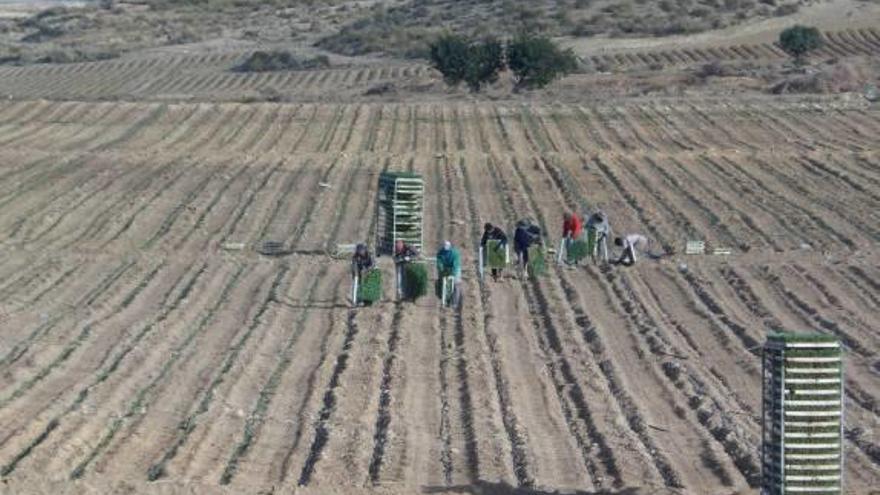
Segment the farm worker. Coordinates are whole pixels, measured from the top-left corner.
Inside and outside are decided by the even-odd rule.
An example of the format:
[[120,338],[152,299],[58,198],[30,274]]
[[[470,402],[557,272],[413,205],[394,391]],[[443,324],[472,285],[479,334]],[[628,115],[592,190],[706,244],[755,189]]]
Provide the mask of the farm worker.
[[404,267],[413,260],[419,256],[418,250],[401,240],[397,240],[395,243],[393,256],[396,269],[396,285],[399,298],[403,296],[404,274]]
[[521,220],[517,222],[514,234],[514,249],[517,255],[518,263],[523,267],[527,265],[529,261],[528,248],[531,246],[540,242],[541,235],[541,231],[539,227],[530,223],[528,220]]
[[623,237],[619,237],[615,238],[615,245],[623,248],[623,252],[615,264],[622,264],[625,266],[632,266],[637,260],[636,252],[641,251],[645,251],[648,246],[648,240],[645,236],[638,234],[630,234]]
[[454,285],[452,295],[453,306],[457,306],[459,302],[460,298],[459,286],[461,282],[461,267],[460,254],[458,250],[454,248],[451,242],[447,240],[443,244],[436,256],[436,266],[440,277],[452,276],[454,279]]
[[[480,244],[484,251],[485,252],[486,245],[489,240],[493,240],[498,241],[500,249],[504,249],[507,245],[508,241],[507,235],[502,229],[487,222],[484,225],[484,230]],[[497,281],[499,273],[499,269],[492,267],[491,272],[493,279]]]
[[580,238],[582,234],[583,225],[581,220],[576,213],[566,212],[563,216],[563,229],[562,236],[568,241]]
[[606,215],[600,210],[590,216],[587,222],[587,229],[595,232],[595,242],[591,256],[595,260],[600,249],[605,262],[608,262],[607,240],[611,234],[611,230]]
[[394,261],[399,264],[406,263],[419,256],[418,250],[401,240],[397,240],[395,243],[394,256]]
[[361,279],[364,272],[372,269],[374,265],[374,261],[370,253],[365,244],[358,244],[356,247],[355,252],[352,258],[351,268],[352,276]]
[[568,212],[563,214],[563,224],[562,235],[564,243],[564,248],[567,253],[572,242],[582,236],[583,228],[582,222],[576,213]]

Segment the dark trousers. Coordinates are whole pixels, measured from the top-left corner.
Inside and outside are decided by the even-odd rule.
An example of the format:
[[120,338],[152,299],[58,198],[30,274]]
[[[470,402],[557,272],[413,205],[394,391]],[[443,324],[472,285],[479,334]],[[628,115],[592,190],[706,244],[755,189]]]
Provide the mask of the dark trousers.
[[616,263],[626,266],[631,266],[635,264],[635,255],[633,251],[633,247],[629,247],[625,248],[621,256]]

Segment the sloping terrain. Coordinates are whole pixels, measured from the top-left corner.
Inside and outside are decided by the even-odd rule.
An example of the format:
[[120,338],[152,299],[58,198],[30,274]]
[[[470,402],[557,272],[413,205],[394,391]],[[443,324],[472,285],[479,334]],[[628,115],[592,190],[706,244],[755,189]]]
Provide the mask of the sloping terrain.
[[[97,493],[145,488],[167,493],[289,491],[301,485],[304,493],[346,493],[373,488],[380,493],[512,493],[512,487],[532,487],[520,493],[567,491],[645,493],[754,493],[760,478],[760,346],[766,333],[780,328],[837,334],[846,346],[846,480],[848,493],[867,493],[880,479],[880,444],[871,432],[878,420],[880,334],[874,328],[880,297],[877,244],[880,234],[880,109],[859,99],[758,99],[626,100],[589,105],[495,103],[393,104],[273,104],[13,100],[0,103],[0,368],[0,487],[14,493],[67,489]],[[462,248],[465,268],[464,307],[442,311],[433,298],[353,310],[348,307],[348,263],[327,255],[336,245],[372,238],[376,176],[384,169],[417,171],[427,179],[426,245],[450,239]],[[607,211],[617,232],[643,232],[666,257],[625,269],[555,267],[535,282],[480,282],[476,276],[475,248],[483,221],[509,226],[520,217],[533,217],[555,240],[565,209]],[[734,249],[731,256],[684,256],[683,245],[691,238]],[[255,253],[264,240],[282,240],[295,251],[288,257],[268,258]],[[48,89],[52,78],[42,73],[32,84]]]
[[424,56],[430,40],[442,32],[454,32],[475,37],[492,36],[507,38],[521,31],[537,32],[554,37],[568,36],[590,40],[595,36],[620,37],[660,37],[716,30],[758,19],[790,16],[799,11],[802,5],[821,3],[798,0],[776,0],[764,2],[731,0],[666,0],[653,2],[632,0],[552,0],[521,2],[509,0],[408,0],[395,5],[375,4],[369,12],[358,16],[318,41],[318,46],[336,53],[355,55],[377,52],[407,57]]
[[[89,100],[184,101],[268,101],[277,100],[337,102],[363,101],[376,88],[388,87],[412,92],[413,99],[443,97],[445,90],[435,72],[422,63],[402,62],[371,62],[338,66],[320,70],[295,70],[245,73],[231,70],[245,58],[248,52],[232,50],[198,53],[161,53],[134,55],[112,60],[82,63],[23,66],[0,66],[0,95],[11,98],[66,100]],[[651,49],[592,55],[585,58],[596,69],[621,73],[645,71],[676,71],[680,74],[709,63],[755,64],[771,75],[788,57],[773,43],[748,44],[657,50]],[[873,57],[880,48],[880,29],[865,28],[825,32],[826,44],[813,55],[814,60],[850,60],[854,57]],[[602,97],[602,75],[573,75],[557,86],[570,98]],[[875,69],[873,77],[865,77],[865,81],[877,83]],[[526,98],[543,98],[539,93]]]

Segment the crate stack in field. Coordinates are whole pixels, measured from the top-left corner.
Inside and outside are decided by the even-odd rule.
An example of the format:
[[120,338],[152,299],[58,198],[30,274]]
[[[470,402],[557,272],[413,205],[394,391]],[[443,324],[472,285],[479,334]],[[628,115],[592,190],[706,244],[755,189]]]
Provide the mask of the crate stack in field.
[[423,243],[423,222],[424,184],[422,177],[418,174],[403,172],[382,172],[379,179],[377,210],[377,243],[376,250],[377,254],[392,254],[396,241],[401,240],[420,251]]
[[819,334],[776,333],[769,336],[763,350],[763,443],[762,447],[763,495],[788,495],[808,493],[818,495],[843,494],[843,488],[843,371],[842,353],[839,340],[835,336]]

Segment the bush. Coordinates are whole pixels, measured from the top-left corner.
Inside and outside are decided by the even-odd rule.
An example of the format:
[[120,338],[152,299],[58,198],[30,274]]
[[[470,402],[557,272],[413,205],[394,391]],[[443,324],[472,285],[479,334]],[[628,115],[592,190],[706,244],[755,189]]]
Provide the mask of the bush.
[[502,44],[494,39],[488,39],[481,42],[471,42],[458,35],[444,35],[430,45],[430,58],[433,67],[443,74],[444,81],[451,86],[455,86],[464,81],[472,91],[478,92],[484,84],[497,82],[499,72],[504,69],[504,56]]
[[823,42],[820,32],[814,27],[810,27],[797,25],[786,29],[780,34],[779,43],[783,50],[800,62],[807,53],[822,46]]
[[78,63],[105,60],[116,58],[120,55],[114,52],[85,52],[73,49],[56,49],[43,53],[33,60],[33,62],[40,63],[55,64]]
[[800,4],[786,4],[778,7],[774,10],[773,14],[776,16],[785,16],[794,14],[798,12],[800,8]]
[[697,76],[701,79],[706,79],[710,77],[723,77],[728,76],[730,72],[729,69],[718,60],[714,60],[702,65],[697,71]]
[[469,52],[468,62],[465,73],[465,81],[471,90],[475,92],[479,91],[484,84],[497,82],[499,73],[505,68],[503,45],[495,39],[488,39],[478,43],[470,45]]
[[330,65],[329,60],[326,56],[319,56],[309,59],[302,60],[297,58],[291,53],[284,51],[275,51],[269,52],[257,51],[252,54],[243,62],[239,65],[233,68],[234,71],[241,72],[259,72],[289,70],[303,70],[319,68],[325,68]]
[[522,35],[507,43],[507,59],[509,68],[513,73],[517,88],[541,88],[558,78],[575,70],[577,66],[576,58],[570,49],[564,50],[559,47],[550,39],[542,36]]
[[462,82],[465,78],[468,63],[469,51],[469,44],[463,37],[449,34],[441,37],[436,41],[430,45],[430,58],[432,66],[442,74],[445,82],[451,86],[455,86]]

